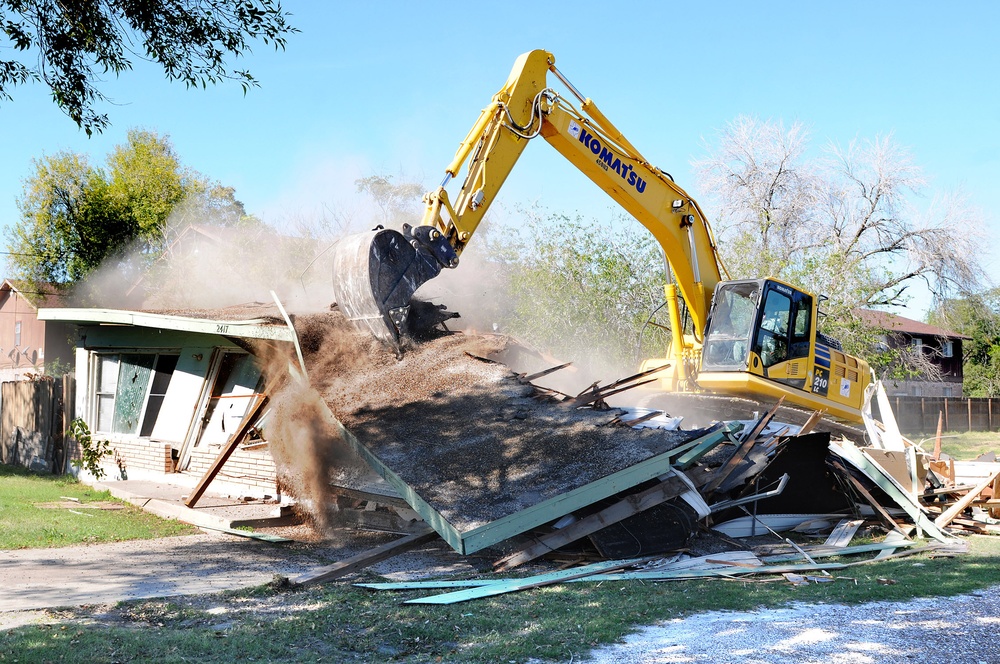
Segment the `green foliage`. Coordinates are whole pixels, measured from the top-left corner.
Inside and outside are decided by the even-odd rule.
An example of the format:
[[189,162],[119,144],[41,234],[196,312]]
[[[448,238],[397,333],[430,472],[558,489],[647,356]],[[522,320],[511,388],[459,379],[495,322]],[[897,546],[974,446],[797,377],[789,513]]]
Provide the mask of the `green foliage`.
[[288,34],[298,31],[288,24],[279,0],[219,0],[208,3],[186,0],[171,2],[90,2],[82,0],[1,0],[0,7],[2,30],[19,58],[0,61],[0,99],[11,99],[11,88],[31,80],[43,81],[51,90],[54,102],[89,135],[101,131],[110,124],[107,115],[96,112],[94,105],[106,99],[96,86],[103,74],[111,73],[117,76],[131,69],[134,56],[160,64],[168,80],[182,82],[190,88],[234,79],[246,90],[259,84],[248,70],[229,69],[225,59],[250,53],[253,40],[284,48]]
[[585,366],[598,359],[611,360],[617,368],[634,369],[640,358],[664,355],[668,339],[662,328],[645,324],[663,301],[664,267],[663,256],[653,237],[638,226],[637,222],[618,219],[611,224],[535,209],[524,212],[522,233],[496,233],[490,254],[503,261],[511,309],[508,330],[534,345]]
[[104,440],[94,440],[86,422],[79,417],[71,421],[70,434],[77,442],[81,451],[81,459],[73,459],[72,463],[75,467],[87,470],[95,479],[100,480],[106,475],[100,463],[104,458],[113,454],[108,441]]
[[970,337],[962,342],[963,364],[963,390],[966,396],[977,397],[1000,397],[1000,289],[993,289],[982,293],[970,295],[964,298],[944,300],[929,316],[929,322]]
[[85,155],[65,151],[35,160],[35,173],[25,181],[23,194],[18,201],[22,221],[7,231],[10,273],[33,284],[70,284],[78,282],[108,260],[117,260],[119,271],[127,277],[136,275],[165,248],[167,221],[176,210],[205,224],[234,225],[245,217],[245,211],[231,188],[223,187],[181,164],[168,138],[151,131],[131,129],[124,144],[115,147],[109,155],[105,169],[92,166]]

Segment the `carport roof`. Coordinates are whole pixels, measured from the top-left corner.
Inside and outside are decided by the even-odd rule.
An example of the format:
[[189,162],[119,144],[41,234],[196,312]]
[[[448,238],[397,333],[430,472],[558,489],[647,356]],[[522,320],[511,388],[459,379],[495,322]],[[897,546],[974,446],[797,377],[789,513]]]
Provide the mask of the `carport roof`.
[[58,321],[82,324],[133,326],[220,335],[230,337],[264,339],[294,342],[294,333],[277,314],[277,310],[269,307],[261,306],[252,308],[244,307],[222,309],[161,312],[89,308],[40,308],[37,317],[44,321]]

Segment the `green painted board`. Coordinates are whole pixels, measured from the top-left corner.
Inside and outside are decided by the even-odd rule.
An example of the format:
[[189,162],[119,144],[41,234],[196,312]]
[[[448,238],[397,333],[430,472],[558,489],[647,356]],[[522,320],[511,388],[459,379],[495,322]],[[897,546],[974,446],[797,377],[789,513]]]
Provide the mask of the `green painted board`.
[[698,439],[698,444],[676,459],[676,466],[682,470],[687,470],[699,459],[724,441],[731,429],[731,425],[727,425],[716,431]]
[[827,564],[767,565],[755,567],[744,567],[734,566],[723,569],[658,571],[652,570],[606,573],[594,575],[583,578],[570,580],[570,582],[581,581],[601,582],[606,581],[639,580],[675,580],[694,579],[719,576],[735,576],[765,574],[782,574],[788,572],[803,572],[842,569],[847,568],[847,564],[839,563]]
[[642,558],[637,559],[606,561],[570,569],[518,579],[513,579],[458,591],[422,598],[407,600],[405,604],[451,604],[513,592],[524,589],[549,585],[600,573],[604,571],[628,566],[640,563],[649,559]]

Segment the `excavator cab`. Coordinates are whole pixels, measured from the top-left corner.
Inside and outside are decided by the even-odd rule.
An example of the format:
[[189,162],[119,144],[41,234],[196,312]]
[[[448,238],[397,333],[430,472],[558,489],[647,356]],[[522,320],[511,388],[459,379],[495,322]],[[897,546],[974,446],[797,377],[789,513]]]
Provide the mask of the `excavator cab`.
[[720,282],[715,289],[703,348],[701,371],[706,372],[751,371],[768,377],[773,367],[789,361],[808,356],[812,336],[813,298],[806,293],[773,279]]

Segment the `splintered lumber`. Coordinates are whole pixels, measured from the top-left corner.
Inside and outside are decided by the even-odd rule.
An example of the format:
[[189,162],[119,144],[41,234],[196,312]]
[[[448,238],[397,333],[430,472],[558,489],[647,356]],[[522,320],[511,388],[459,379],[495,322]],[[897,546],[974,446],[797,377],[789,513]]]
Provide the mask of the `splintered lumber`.
[[567,526],[537,538],[529,545],[517,552],[498,561],[493,568],[498,571],[506,571],[595,532],[678,496],[690,489],[677,475],[672,475],[654,487],[636,494],[631,495],[616,503]]
[[811,432],[817,423],[822,419],[823,411],[814,411],[800,428],[800,429],[797,435],[805,435]]
[[785,397],[781,397],[778,402],[772,408],[759,418],[753,427],[740,438],[741,442],[756,439],[769,423],[783,403]]
[[409,535],[367,551],[301,576],[292,582],[298,585],[310,585],[336,579],[417,547],[436,538],[438,534],[432,529],[428,528],[423,531]]
[[645,380],[639,380],[670,367],[665,365],[652,368],[615,381],[602,387],[598,387],[596,383],[566,404],[571,407],[580,407],[633,388],[653,382],[658,379],[653,378]]
[[942,528],[948,525],[976,499],[980,494],[984,490],[993,484],[994,480],[1000,477],[1000,469],[997,469],[971,491],[968,493],[935,519],[934,524],[939,527]]
[[185,503],[187,507],[191,508],[197,503],[226,462],[235,451],[251,427],[252,423],[256,421],[258,415],[270,399],[265,395],[257,395],[257,400],[247,411],[243,418],[239,427],[230,438],[189,496]]
[[406,600],[404,604],[450,604],[555,584],[582,578],[631,566],[643,562],[649,558],[634,559],[599,562],[584,566],[520,579],[515,579],[429,597]]
[[852,485],[880,516],[885,524],[892,530],[906,537],[906,534],[889,513],[885,509],[871,494],[858,479],[854,477],[845,466],[833,461],[832,464],[833,468]]
[[888,473],[867,457],[857,447],[845,440],[843,445],[830,444],[830,448],[833,453],[848,462],[859,470],[883,490],[913,521],[916,526],[924,530],[933,538],[945,542],[950,541],[951,537],[940,529],[936,523],[931,520],[917,500],[909,495],[905,490],[901,489]]
[[567,367],[571,365],[571,362],[567,362],[562,364],[543,370],[533,374],[521,377],[521,380],[528,383]]
[[731,474],[744,459],[750,450],[757,442],[756,437],[751,438],[749,437],[742,441],[727,462],[717,472],[711,481],[703,488],[703,492],[707,494],[712,492],[718,488]]

